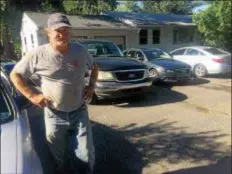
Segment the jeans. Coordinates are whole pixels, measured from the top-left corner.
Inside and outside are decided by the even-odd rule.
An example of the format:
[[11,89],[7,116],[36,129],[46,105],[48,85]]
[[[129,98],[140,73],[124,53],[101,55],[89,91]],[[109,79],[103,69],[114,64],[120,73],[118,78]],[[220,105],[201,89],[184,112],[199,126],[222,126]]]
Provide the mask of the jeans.
[[47,107],[45,109],[45,113],[46,137],[52,154],[55,159],[57,168],[59,170],[74,174],[90,174],[93,172],[93,168],[95,160],[95,151],[93,143],[92,130],[88,115],[87,106],[83,104],[83,106],[76,110],[75,111],[67,112],[55,110]]

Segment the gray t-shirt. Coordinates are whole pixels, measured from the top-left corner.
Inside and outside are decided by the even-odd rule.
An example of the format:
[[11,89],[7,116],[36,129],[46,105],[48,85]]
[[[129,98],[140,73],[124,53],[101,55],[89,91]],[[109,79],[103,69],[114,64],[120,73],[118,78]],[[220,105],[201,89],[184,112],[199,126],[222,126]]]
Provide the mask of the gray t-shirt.
[[75,43],[70,43],[69,49],[67,53],[63,55],[55,51],[50,44],[46,44],[38,47],[29,53],[18,62],[14,68],[15,71],[25,78],[29,78],[33,75],[38,75],[41,79],[41,85],[42,93],[52,99],[53,103],[52,107],[58,110],[67,111],[72,111],[79,108],[84,102],[84,92],[85,80],[84,80],[86,69],[87,68],[91,69],[93,65],[93,59],[85,47],[79,44]]

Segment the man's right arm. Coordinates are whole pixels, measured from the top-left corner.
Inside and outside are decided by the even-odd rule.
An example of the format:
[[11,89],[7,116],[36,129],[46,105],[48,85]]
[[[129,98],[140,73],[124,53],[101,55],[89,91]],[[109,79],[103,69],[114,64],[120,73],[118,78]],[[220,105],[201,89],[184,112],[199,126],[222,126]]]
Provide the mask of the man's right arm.
[[33,90],[29,87],[25,79],[19,74],[14,70],[12,70],[12,72],[10,74],[11,81],[12,81],[14,85],[24,96],[30,100],[34,95],[36,95]]
[[32,88],[28,85],[26,79],[25,79],[13,69],[10,75],[11,80],[16,88],[27,98],[34,104],[39,106],[40,107],[44,107],[50,105],[51,105],[51,100],[43,95],[44,94],[39,94],[34,92]]

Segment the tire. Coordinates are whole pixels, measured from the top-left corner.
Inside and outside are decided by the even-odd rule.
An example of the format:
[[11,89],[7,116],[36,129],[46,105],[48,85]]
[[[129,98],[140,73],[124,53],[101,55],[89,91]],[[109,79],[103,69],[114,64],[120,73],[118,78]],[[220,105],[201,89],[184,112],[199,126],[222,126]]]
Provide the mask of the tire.
[[205,66],[201,64],[197,64],[194,68],[194,73],[195,77],[205,77],[207,74],[207,70]]

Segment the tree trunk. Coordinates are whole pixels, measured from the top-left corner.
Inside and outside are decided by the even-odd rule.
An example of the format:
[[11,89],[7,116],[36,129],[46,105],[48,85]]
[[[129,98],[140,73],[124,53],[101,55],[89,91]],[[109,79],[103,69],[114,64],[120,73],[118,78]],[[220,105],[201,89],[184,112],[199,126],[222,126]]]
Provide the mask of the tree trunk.
[[3,35],[2,33],[3,39],[3,58],[14,60],[17,60],[17,57],[14,51],[14,48],[11,37],[8,26],[5,24],[3,27]]

